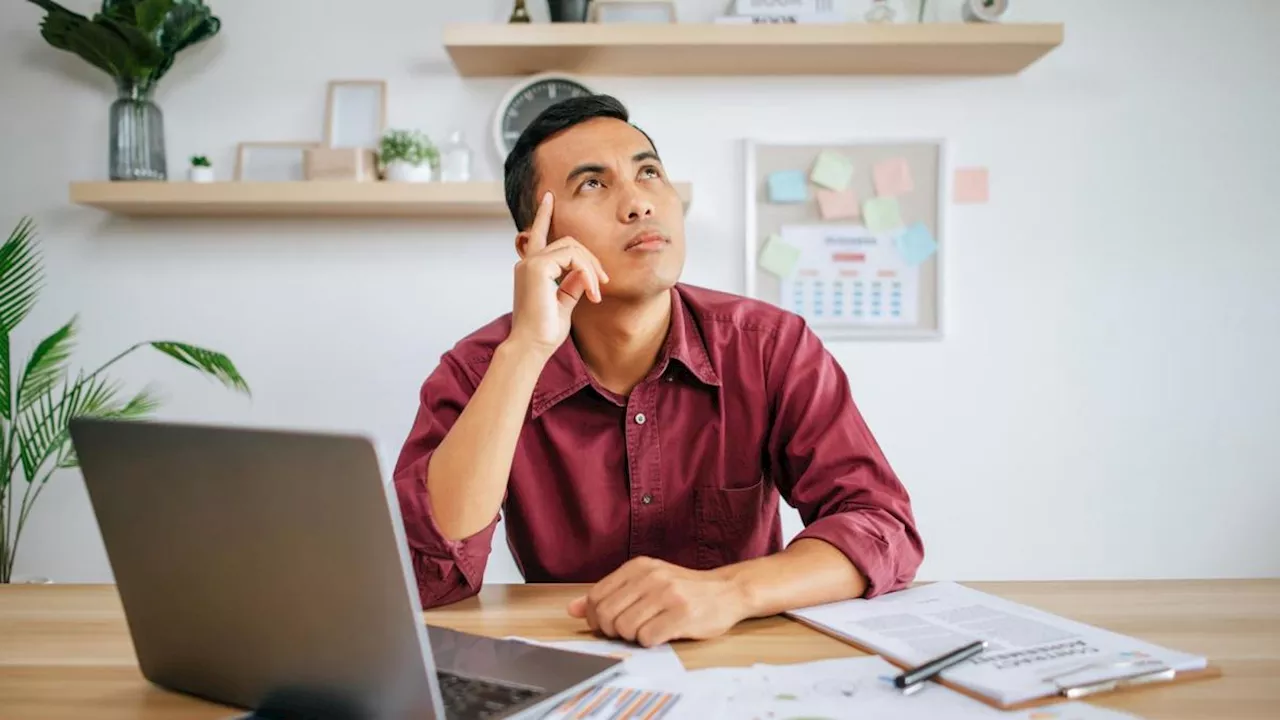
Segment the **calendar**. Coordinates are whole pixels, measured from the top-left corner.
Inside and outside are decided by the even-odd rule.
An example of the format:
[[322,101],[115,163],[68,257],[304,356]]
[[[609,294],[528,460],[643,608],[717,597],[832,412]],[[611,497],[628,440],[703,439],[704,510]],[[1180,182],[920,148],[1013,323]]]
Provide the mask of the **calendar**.
[[780,298],[784,307],[802,316],[814,327],[865,326],[915,326],[918,321],[919,269],[906,263],[896,249],[891,235],[874,233],[861,225],[790,225],[782,227],[780,237],[783,243],[800,251],[792,273],[782,279]]

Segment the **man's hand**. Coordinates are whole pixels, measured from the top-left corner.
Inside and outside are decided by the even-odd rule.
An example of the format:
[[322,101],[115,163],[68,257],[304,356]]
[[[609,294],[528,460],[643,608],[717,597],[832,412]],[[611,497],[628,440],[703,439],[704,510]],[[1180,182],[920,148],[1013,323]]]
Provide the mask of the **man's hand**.
[[549,191],[544,196],[530,229],[521,234],[524,245],[523,257],[515,269],[513,323],[509,338],[550,355],[565,341],[570,330],[572,311],[584,294],[592,301],[598,303],[602,299],[600,285],[610,280],[597,258],[573,237],[562,237],[551,243],[547,242],[553,207],[553,196]]
[[567,610],[571,616],[586,619],[591,628],[609,637],[621,638],[648,647],[679,639],[707,639],[721,635],[749,615],[745,597],[736,583],[712,571],[695,571],[652,558],[640,557],[629,561],[594,585],[587,594],[571,602]]

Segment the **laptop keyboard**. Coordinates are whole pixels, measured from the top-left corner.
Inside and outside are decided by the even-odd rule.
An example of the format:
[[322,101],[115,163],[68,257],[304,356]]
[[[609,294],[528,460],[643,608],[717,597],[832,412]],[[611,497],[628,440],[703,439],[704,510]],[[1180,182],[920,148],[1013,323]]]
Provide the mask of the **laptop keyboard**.
[[478,720],[500,717],[503,712],[543,693],[539,689],[505,684],[461,676],[445,671],[437,671],[438,678],[447,720]]

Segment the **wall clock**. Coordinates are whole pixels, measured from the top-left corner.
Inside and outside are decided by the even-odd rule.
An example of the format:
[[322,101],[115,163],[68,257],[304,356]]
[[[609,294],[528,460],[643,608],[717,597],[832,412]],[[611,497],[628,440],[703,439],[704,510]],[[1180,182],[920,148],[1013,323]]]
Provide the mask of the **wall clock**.
[[968,22],[983,22],[992,23],[999,22],[1000,18],[1008,9],[1008,0],[965,0],[962,10],[963,18]]
[[541,73],[524,79],[511,88],[499,104],[493,123],[493,137],[499,157],[505,160],[522,131],[545,109],[554,103],[573,97],[596,94],[578,79],[570,75],[562,73]]

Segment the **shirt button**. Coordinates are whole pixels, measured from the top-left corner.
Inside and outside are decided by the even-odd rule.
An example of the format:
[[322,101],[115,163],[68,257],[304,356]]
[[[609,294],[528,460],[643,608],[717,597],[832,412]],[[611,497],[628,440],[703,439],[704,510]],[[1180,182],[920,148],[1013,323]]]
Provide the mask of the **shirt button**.
[[648,505],[652,503],[652,495],[647,493],[642,496],[641,501],[643,505]]
[[641,425],[645,424],[646,420],[646,416],[642,413],[635,414],[634,420],[636,424]]

